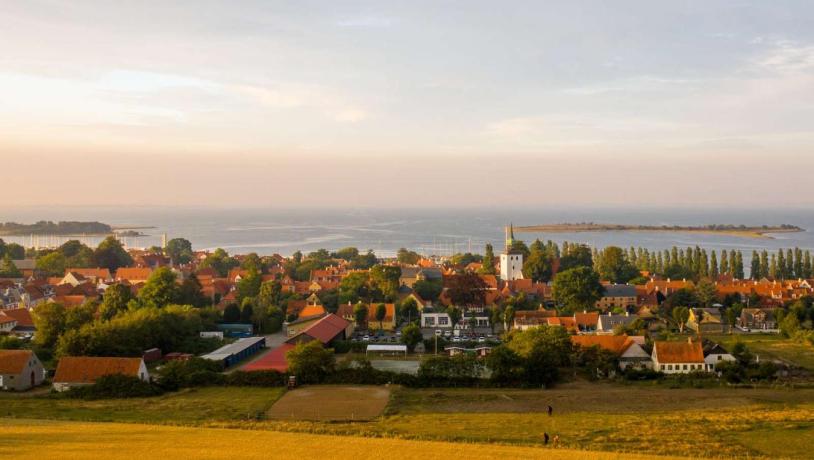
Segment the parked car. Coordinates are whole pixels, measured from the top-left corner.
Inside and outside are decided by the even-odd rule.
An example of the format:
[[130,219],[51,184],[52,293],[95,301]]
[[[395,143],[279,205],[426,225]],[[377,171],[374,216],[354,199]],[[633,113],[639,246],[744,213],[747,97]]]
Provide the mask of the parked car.
[[366,342],[370,341],[370,336],[368,335],[366,335],[362,337],[362,340]]

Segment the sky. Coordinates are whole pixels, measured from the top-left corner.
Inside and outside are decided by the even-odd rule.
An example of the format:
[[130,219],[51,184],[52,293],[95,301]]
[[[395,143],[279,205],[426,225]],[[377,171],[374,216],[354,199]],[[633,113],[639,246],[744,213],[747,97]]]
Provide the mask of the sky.
[[0,0],[0,166],[4,206],[120,205],[286,207],[364,206],[377,207],[579,206],[806,207],[814,205],[810,184],[814,159],[814,1],[407,1],[141,1],[137,2]]

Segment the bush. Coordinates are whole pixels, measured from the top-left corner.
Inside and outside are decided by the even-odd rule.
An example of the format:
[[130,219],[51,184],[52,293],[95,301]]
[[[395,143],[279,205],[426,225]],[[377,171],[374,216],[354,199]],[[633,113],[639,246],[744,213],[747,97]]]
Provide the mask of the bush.
[[336,341],[333,343],[334,351],[337,353],[342,354],[350,352],[360,353],[364,353],[368,344],[363,342],[356,342],[349,340],[344,340],[342,341]]
[[249,372],[243,371],[235,371],[225,376],[223,383],[230,386],[248,386],[271,387],[279,387],[286,386],[288,381],[288,374],[275,371],[253,371]]
[[147,397],[160,395],[164,392],[158,387],[135,377],[118,374],[113,374],[101,377],[94,384],[80,387],[75,387],[64,393],[65,397],[77,399],[93,400],[100,399],[113,399],[128,398]]
[[625,370],[623,375],[626,380],[633,381],[660,380],[666,376],[664,374],[655,370],[646,368],[644,369],[639,369],[629,368]]
[[212,385],[222,384],[224,377],[221,373],[223,368],[221,363],[201,358],[195,357],[185,361],[171,361],[166,363],[159,368],[156,372],[158,383],[161,387],[167,390],[173,391],[181,388]]

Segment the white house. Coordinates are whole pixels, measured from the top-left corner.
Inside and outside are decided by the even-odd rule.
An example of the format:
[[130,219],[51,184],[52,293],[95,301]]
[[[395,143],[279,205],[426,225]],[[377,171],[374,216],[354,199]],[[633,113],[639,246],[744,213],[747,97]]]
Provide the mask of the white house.
[[437,328],[441,329],[453,327],[452,321],[447,313],[429,313],[421,312],[421,328]]
[[655,341],[652,356],[653,366],[654,370],[667,374],[684,373],[713,370],[711,366],[705,362],[703,350],[701,343],[694,342],[689,338],[687,342],[669,341]]
[[711,341],[705,340],[703,345],[704,357],[705,362],[710,370],[714,370],[720,362],[731,362],[736,361],[736,358],[720,345],[717,343]]
[[43,365],[34,353],[30,350],[0,350],[0,390],[5,390],[24,391],[41,384],[45,376]]
[[640,369],[653,367],[651,357],[642,347],[639,342],[638,337],[630,337],[626,335],[613,336],[605,335],[576,335],[571,337],[572,344],[587,348],[597,346],[613,353],[617,355],[619,360],[619,367],[624,370],[630,367]]

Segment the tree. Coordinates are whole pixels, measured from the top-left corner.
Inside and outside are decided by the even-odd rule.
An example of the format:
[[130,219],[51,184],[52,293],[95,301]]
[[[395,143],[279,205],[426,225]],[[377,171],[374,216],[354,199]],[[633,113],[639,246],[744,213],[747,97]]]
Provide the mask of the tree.
[[339,302],[343,304],[348,302],[355,303],[362,299],[366,299],[369,297],[368,274],[364,272],[353,272],[343,278],[340,283],[339,288]]
[[315,340],[305,343],[300,343],[286,353],[286,359],[289,364],[289,373],[296,376],[299,383],[320,383],[334,368],[334,354],[333,349],[325,349],[321,342]]
[[793,337],[797,332],[800,328],[800,322],[796,314],[790,312],[783,317],[779,324],[779,328],[782,334],[787,337]]
[[449,278],[447,285],[447,294],[455,306],[476,307],[482,306],[485,302],[487,284],[477,274],[471,273],[462,273]]
[[639,275],[638,269],[628,261],[624,250],[618,247],[611,246],[605,248],[602,252],[598,264],[598,271],[602,279],[606,280],[612,283],[626,283]]
[[482,265],[479,271],[482,274],[492,275],[496,274],[495,265],[495,258],[492,244],[487,243],[485,247],[485,252],[482,261]]
[[152,273],[139,292],[139,299],[142,305],[160,308],[172,304],[176,304],[180,299],[180,291],[178,283],[176,281],[176,274],[167,267],[160,267]]
[[679,327],[680,333],[683,333],[684,328],[689,318],[689,309],[686,307],[677,307],[672,310],[672,317]]
[[665,314],[669,315],[674,308],[683,306],[690,307],[695,307],[699,305],[699,301],[694,291],[686,288],[682,288],[669,295],[662,304]]
[[410,323],[402,329],[401,342],[406,345],[409,352],[412,353],[418,343],[419,343],[423,340],[423,336],[419,327],[415,324]]
[[100,310],[100,314],[103,319],[109,320],[119,313],[127,310],[128,304],[132,298],[131,290],[130,287],[122,284],[113,284],[106,289],[103,298],[102,304]]
[[413,286],[413,290],[418,294],[421,299],[432,301],[437,300],[443,290],[443,282],[439,280],[417,280]]
[[717,258],[716,251],[712,250],[710,257],[710,268],[709,275],[712,280],[717,280],[719,276],[719,266]]
[[757,251],[753,251],[751,261],[750,278],[754,280],[758,280],[764,276],[761,272],[760,257]]
[[98,267],[108,268],[111,272],[115,272],[118,268],[131,265],[133,261],[132,257],[126,252],[120,242],[114,236],[109,236],[99,244],[95,251],[93,257],[95,262]]
[[450,318],[450,321],[453,327],[453,328],[461,321],[462,314],[460,309],[454,306],[451,306],[447,308],[446,312]]
[[402,318],[411,323],[414,319],[418,319],[420,316],[418,305],[414,298],[408,296],[401,304],[400,312]]
[[419,254],[413,251],[410,251],[405,248],[400,248],[397,253],[397,259],[400,264],[413,265],[417,264],[421,257]]
[[26,251],[24,247],[19,244],[15,243],[8,243],[5,248],[5,254],[8,255],[11,259],[16,260],[24,259]]
[[18,269],[14,263],[10,254],[6,252],[0,265],[0,277],[9,278],[18,278],[22,277],[22,273]]
[[515,315],[515,310],[512,306],[508,306],[503,310],[503,315],[504,331],[508,332],[511,328]]
[[241,316],[241,310],[236,303],[231,303],[225,307],[223,314],[223,321],[226,323],[236,323],[240,322]]
[[94,320],[97,307],[96,303],[92,301],[87,301],[80,305],[66,310],[65,317],[65,330],[74,330],[78,329],[84,325],[89,323]]
[[241,307],[240,322],[248,324],[253,323],[254,310],[253,303],[251,298],[244,298],[242,302]]
[[350,265],[351,269],[368,269],[374,266],[377,262],[377,258],[372,250],[368,250],[364,255],[361,254],[354,258]]
[[354,306],[353,311],[354,317],[357,327],[362,328],[366,324],[368,317],[369,313],[368,308],[365,304],[359,303]]
[[196,275],[193,273],[181,283],[179,290],[179,303],[187,305],[191,305],[200,308],[210,303],[209,299],[203,294],[201,285]]
[[551,278],[553,270],[553,257],[540,241],[536,240],[532,245],[528,258],[526,258],[523,264],[522,271],[525,278],[531,279],[535,282],[548,282]]
[[239,262],[235,259],[229,256],[225,250],[218,248],[213,253],[208,255],[200,264],[200,268],[211,268],[215,270],[220,277],[226,277],[231,269],[239,266]]
[[375,265],[370,271],[369,276],[371,287],[379,291],[386,301],[394,301],[398,295],[399,282],[401,275],[401,270],[398,266],[384,265]]
[[256,301],[258,306],[267,309],[272,306],[280,304],[280,297],[282,290],[282,284],[277,280],[262,282]]
[[358,249],[354,247],[347,247],[339,250],[331,254],[332,257],[336,259],[341,259],[346,261],[350,261],[359,256],[359,251]]
[[256,268],[252,267],[245,276],[241,278],[237,284],[237,298],[240,303],[247,298],[254,298],[259,294],[262,281],[262,278],[259,272]]
[[194,254],[193,253],[191,242],[183,238],[175,238],[168,241],[164,250],[165,255],[170,258],[173,263],[180,264],[184,264],[189,263],[192,259]]
[[560,271],[564,271],[580,267],[584,267],[593,268],[593,261],[591,249],[585,245],[579,244],[581,245],[575,245],[569,246],[568,252],[563,255],[560,259],[559,268]]
[[34,322],[37,332],[34,336],[34,343],[42,347],[50,349],[54,347],[61,334],[65,331],[66,311],[63,305],[59,303],[47,302],[38,305],[34,308],[32,318]]
[[60,251],[55,251],[37,258],[35,266],[39,270],[50,276],[61,276],[65,274],[66,264],[66,258]]
[[380,328],[378,329],[382,330],[383,328],[383,320],[385,319],[387,311],[385,304],[381,303],[380,303],[376,306],[375,313],[375,318],[379,323]]
[[595,304],[603,295],[604,289],[599,280],[599,276],[591,269],[587,267],[580,267],[560,272],[555,276],[553,286],[552,293],[556,301],[567,310],[573,312],[593,308]]
[[700,303],[704,307],[710,307],[713,302],[717,300],[717,288],[713,283],[706,279],[702,279],[697,285],[695,289],[695,293]]
[[542,326],[524,331],[515,331],[509,336],[506,346],[523,360],[524,373],[525,380],[532,385],[547,385],[556,382],[559,376],[559,369],[570,364],[570,359],[572,348],[570,337],[565,328],[559,327]]

